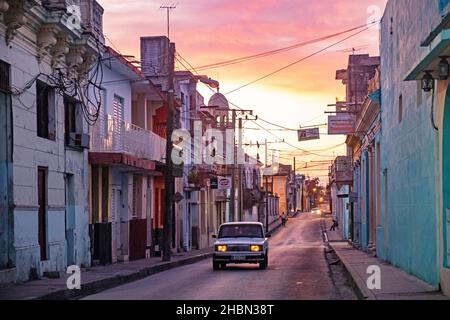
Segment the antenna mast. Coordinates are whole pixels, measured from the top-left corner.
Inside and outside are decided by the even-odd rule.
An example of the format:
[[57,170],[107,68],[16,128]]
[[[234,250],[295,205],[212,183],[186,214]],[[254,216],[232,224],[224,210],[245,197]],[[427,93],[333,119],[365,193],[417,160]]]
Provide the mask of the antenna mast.
[[166,9],[167,13],[167,36],[170,40],[170,14],[171,10],[175,9],[177,6],[177,4],[164,4],[160,6],[160,9]]

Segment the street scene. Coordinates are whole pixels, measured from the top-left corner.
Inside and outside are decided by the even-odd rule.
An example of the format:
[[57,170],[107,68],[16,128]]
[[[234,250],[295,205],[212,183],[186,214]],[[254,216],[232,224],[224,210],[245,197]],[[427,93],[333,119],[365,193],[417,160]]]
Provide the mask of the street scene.
[[[176,2],[157,0],[0,0],[0,300],[300,301],[317,300],[450,300],[450,0],[264,0],[252,1],[222,0],[183,0]],[[246,314],[267,312],[268,305],[241,306]],[[183,306],[176,315],[210,311]]]
[[[352,292],[350,287],[338,288],[334,285],[324,253],[324,246],[322,235],[321,218],[306,214],[302,217],[290,219],[286,229],[279,231],[270,241],[270,264],[268,270],[259,270],[254,265],[248,264],[229,266],[227,270],[217,273],[212,270],[211,263],[209,259],[187,266],[173,269],[135,282],[86,297],[85,299],[119,299],[184,300],[279,300],[343,299],[339,290],[345,290],[346,298],[351,299],[358,298]],[[242,286],[243,281],[246,285]]]

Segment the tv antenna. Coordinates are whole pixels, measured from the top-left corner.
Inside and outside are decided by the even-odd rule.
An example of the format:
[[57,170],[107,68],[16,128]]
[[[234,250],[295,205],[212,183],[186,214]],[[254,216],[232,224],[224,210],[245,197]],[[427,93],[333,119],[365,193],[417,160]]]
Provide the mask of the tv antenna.
[[354,55],[355,53],[356,52],[364,50],[368,48],[370,46],[368,45],[360,45],[362,46],[358,46],[350,48],[348,48],[334,51],[337,52],[350,53]]
[[179,3],[168,4],[170,3],[166,3],[162,5],[161,4],[160,9],[166,9],[167,13],[167,36],[170,40],[170,12],[176,8],[178,4]]

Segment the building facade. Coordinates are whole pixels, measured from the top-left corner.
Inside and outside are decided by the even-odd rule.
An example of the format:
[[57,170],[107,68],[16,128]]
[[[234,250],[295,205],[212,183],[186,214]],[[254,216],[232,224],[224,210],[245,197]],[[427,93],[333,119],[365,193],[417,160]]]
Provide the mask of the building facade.
[[[382,198],[380,224],[377,234],[377,249],[379,256],[426,281],[436,287],[440,287],[449,295],[450,285],[448,222],[448,137],[448,76],[445,69],[449,49],[448,34],[449,8],[448,1],[437,0],[415,1],[388,1],[381,25],[381,118],[383,129],[381,142]],[[443,63],[443,71],[439,66]]]
[[[98,106],[88,102],[84,93],[90,87],[86,80],[91,66],[98,63],[100,55],[98,48],[103,45],[102,24],[103,10],[96,1],[83,0],[38,2],[25,0],[9,0],[0,2],[0,58],[1,80],[0,117],[1,121],[0,144],[1,153],[0,218],[0,282],[24,281],[40,277],[45,274],[64,272],[68,265],[90,266],[89,210],[88,203],[89,168],[88,164],[89,130],[90,120],[96,115],[90,111]],[[76,8],[75,12],[68,13],[68,8]]]
[[107,46],[102,61],[103,78],[102,93],[104,100],[98,119],[92,130],[89,160],[91,167],[91,230],[92,256],[93,262],[102,264],[146,258],[155,251],[153,237],[158,221],[153,220],[161,215],[161,204],[164,200],[159,189],[161,172],[156,168],[165,162],[165,139],[153,132],[153,118],[163,106],[165,100],[163,94],[135,67],[120,54]]

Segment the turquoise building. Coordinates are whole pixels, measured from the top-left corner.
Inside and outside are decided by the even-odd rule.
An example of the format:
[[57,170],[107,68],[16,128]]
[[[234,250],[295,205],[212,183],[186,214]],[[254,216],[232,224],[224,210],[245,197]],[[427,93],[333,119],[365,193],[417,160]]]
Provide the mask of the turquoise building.
[[[441,287],[448,295],[449,291],[449,257],[448,219],[446,212],[450,205],[450,114],[450,107],[444,107],[450,102],[448,91],[448,78],[439,79],[438,66],[443,56],[449,56],[450,41],[447,26],[450,19],[448,14],[449,0],[389,0],[381,24],[381,119],[382,125],[381,148],[381,169],[380,173],[381,189],[381,207],[380,214],[377,218],[377,255],[387,261],[422,279],[437,288]],[[433,78],[434,90],[423,90],[423,81],[429,71]]]

